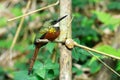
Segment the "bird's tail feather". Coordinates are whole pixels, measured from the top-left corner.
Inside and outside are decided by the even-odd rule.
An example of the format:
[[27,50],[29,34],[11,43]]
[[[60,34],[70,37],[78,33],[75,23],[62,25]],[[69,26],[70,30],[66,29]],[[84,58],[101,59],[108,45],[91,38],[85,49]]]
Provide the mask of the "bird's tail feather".
[[38,54],[39,50],[40,47],[37,47],[36,45],[35,50],[33,56],[30,62],[30,65],[28,71],[28,75],[30,75],[32,71],[33,66]]

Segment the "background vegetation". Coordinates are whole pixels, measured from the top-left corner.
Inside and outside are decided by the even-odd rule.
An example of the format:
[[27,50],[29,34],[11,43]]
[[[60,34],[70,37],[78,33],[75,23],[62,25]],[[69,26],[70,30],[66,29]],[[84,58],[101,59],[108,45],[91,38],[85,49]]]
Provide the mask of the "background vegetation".
[[[20,19],[15,20],[10,22],[7,22],[8,19],[18,16],[22,15],[25,9],[26,3],[27,5],[27,0],[0,0],[0,56],[0,80],[58,80],[59,76],[59,56],[60,54],[58,46],[57,48],[57,43],[49,43],[40,49],[39,54],[34,66],[34,70],[33,74],[29,76],[28,77],[27,72],[29,65],[29,61],[33,54],[34,50],[33,40],[34,40],[35,33],[39,31],[39,29],[46,20],[51,19],[57,19],[59,16],[59,5],[50,8],[33,14],[26,17],[18,38],[13,50],[12,56],[13,54],[12,63],[11,65],[9,60],[8,62],[9,55],[9,50],[10,48],[17,29],[20,22]],[[96,49],[116,56],[120,56],[120,48],[119,50],[120,43],[120,39],[118,34],[116,30],[120,31],[119,27],[120,21],[120,13],[119,15],[120,9],[120,1],[118,0],[72,0],[72,16],[74,16],[74,18],[72,22],[72,38],[80,44],[93,48],[97,48]],[[96,58],[91,55],[86,51],[77,47],[76,47],[72,49],[72,58],[73,64],[72,68],[73,80],[97,80],[95,76],[103,74],[98,74],[101,69],[102,69],[102,65]],[[53,3],[57,1],[55,0],[33,0],[29,10],[28,11],[28,12],[44,7]],[[114,60],[109,58],[102,55],[95,54],[95,55],[104,60],[110,59],[109,60],[110,62],[114,61],[115,62],[114,66],[110,66],[112,67],[119,72],[120,70],[120,62]],[[111,74],[109,79],[112,80],[119,80],[120,78],[114,74]],[[3,54],[7,54],[8,56],[4,57]]]

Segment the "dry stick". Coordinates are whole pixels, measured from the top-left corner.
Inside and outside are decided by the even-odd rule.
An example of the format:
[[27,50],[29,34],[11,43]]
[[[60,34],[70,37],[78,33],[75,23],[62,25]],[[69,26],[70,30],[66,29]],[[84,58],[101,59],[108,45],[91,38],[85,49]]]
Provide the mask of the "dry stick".
[[[108,53],[101,52],[97,50],[90,48],[87,47],[79,44],[73,41],[75,45],[76,46],[82,48],[86,50],[93,56],[97,59],[104,65],[113,72],[120,77],[120,74],[118,73],[110,67],[99,58],[91,52],[91,51],[104,55],[108,56],[113,58],[120,59],[120,58],[112,55],[106,54]],[[52,41],[50,41],[46,39],[38,39],[35,41],[39,43],[40,42],[50,42]],[[66,41],[62,41],[57,40],[53,41],[53,42],[60,43],[64,43]],[[71,22],[72,22],[73,18],[72,18],[68,25],[68,27]]]
[[[109,55],[109,54],[103,52],[101,52],[94,49],[88,48],[88,47],[79,44],[73,41],[75,46],[79,47],[88,51],[93,56],[97,59],[105,66],[113,72],[120,77],[120,74],[118,73],[113,69],[105,63],[101,59],[92,53],[92,52],[96,52],[96,53],[102,54],[102,55],[105,55],[116,59],[120,59],[120,58],[112,55]],[[93,51],[91,52],[91,51]]]
[[[11,46],[10,49],[14,49],[13,48],[15,44],[19,34],[24,21],[25,17],[22,17],[22,18],[19,25],[14,38]],[[26,11],[23,13],[25,14],[27,10],[28,10],[31,3],[31,0],[29,0],[28,4],[27,2]]]
[[120,74],[113,69],[104,62],[98,57],[92,53],[92,52],[87,50],[88,52],[98,60],[105,66],[114,73],[120,77]]
[[52,7],[59,4],[59,0],[57,2],[47,6],[36,10],[30,12],[22,15],[8,20],[8,21],[12,21],[18,19],[22,17],[24,17],[28,15],[32,14],[39,11],[44,10],[48,8]]
[[[101,52],[94,49],[92,49],[82,45],[81,45],[72,40],[71,38],[70,40],[72,40],[74,45],[75,44],[75,46],[79,47],[88,51],[93,56],[98,60],[105,66],[113,72],[120,77],[120,74],[118,73],[104,62],[101,59],[92,53],[92,52],[95,52],[100,54],[105,55],[113,58],[120,59],[119,57],[116,58],[116,56],[109,55],[109,54],[107,55],[107,53]],[[45,39],[44,40],[41,40],[39,39],[37,40],[38,42],[49,42],[50,41]],[[63,43],[64,41],[54,41],[54,42],[61,43],[62,42]],[[72,42],[70,44],[72,44]],[[91,51],[93,51],[91,52]],[[68,39],[67,39],[68,40]]]
[[[104,62],[98,57],[91,52],[91,51],[102,54],[108,56],[106,53],[95,50],[87,47],[79,44],[75,42],[71,39],[73,41],[73,45],[77,46],[78,47],[82,48],[86,50],[93,56],[98,60],[105,66],[109,69],[114,73],[120,77],[120,74],[113,69]],[[109,57],[117,58],[116,57],[116,56],[109,55]],[[70,23],[71,23],[73,19],[73,17],[68,25],[68,27]],[[117,59],[120,59],[118,56]],[[72,44],[72,43],[71,42],[71,44]]]
[[[74,41],[73,40],[74,45],[87,50],[95,52],[100,54],[105,55],[109,57],[110,57],[120,60],[120,57],[117,57],[103,52],[90,48],[87,47],[79,44]],[[71,20],[68,24],[68,27],[72,21],[74,17],[73,16]]]
[[100,51],[87,47],[79,44],[75,42],[74,41],[74,45],[83,49],[97,53],[107,56],[113,58],[120,60],[120,57],[114,56]]
[[[120,57],[114,56],[107,53],[102,52],[88,47],[81,45],[72,40],[75,46],[79,47],[86,50],[98,53],[112,58],[120,60]],[[36,40],[38,43],[42,42],[52,42],[48,40],[46,39],[38,39]],[[52,41],[53,42],[58,43],[65,43],[65,41],[55,40],[56,41]],[[68,39],[67,38],[67,40],[68,40]],[[70,42],[70,44],[71,44],[71,43]]]
[[[19,34],[23,24],[25,17],[22,17],[22,18],[19,25],[14,38],[12,44],[10,48],[10,59],[12,59],[12,53],[11,55],[12,51],[12,50],[15,44]],[[26,7],[26,11],[23,13],[25,14],[29,8],[32,1],[30,0],[29,0]]]

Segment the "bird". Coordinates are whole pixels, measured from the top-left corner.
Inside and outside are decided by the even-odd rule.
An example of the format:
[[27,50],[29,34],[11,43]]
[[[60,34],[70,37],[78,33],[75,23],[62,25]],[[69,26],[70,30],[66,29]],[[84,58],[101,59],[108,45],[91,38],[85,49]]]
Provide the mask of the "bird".
[[59,22],[65,18],[66,17],[68,16],[66,15],[56,20],[50,20],[45,22],[36,36],[34,40],[34,42],[35,48],[34,53],[31,60],[30,59],[30,63],[28,71],[28,75],[30,75],[32,73],[32,69],[34,65],[34,63],[36,59],[40,48],[48,43],[49,42],[39,42],[39,43],[35,40],[40,39],[46,39],[50,41],[54,41],[60,34],[60,31]]

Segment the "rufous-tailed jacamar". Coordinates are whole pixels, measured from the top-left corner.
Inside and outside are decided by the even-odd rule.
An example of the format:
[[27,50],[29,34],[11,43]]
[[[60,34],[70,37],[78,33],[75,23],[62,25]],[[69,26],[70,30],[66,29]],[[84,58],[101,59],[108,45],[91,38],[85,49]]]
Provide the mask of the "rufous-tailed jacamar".
[[59,25],[58,25],[60,21],[64,19],[67,15],[66,15],[62,17],[57,20],[55,20],[51,21],[51,20],[44,23],[44,24],[40,30],[38,35],[37,33],[35,40],[34,39],[35,50],[32,58],[30,62],[30,66],[28,72],[29,75],[32,71],[33,66],[35,61],[40,48],[41,47],[46,44],[48,43],[46,42],[38,42],[40,43],[36,42],[36,39],[47,39],[51,41],[55,40],[60,34],[60,29]]

